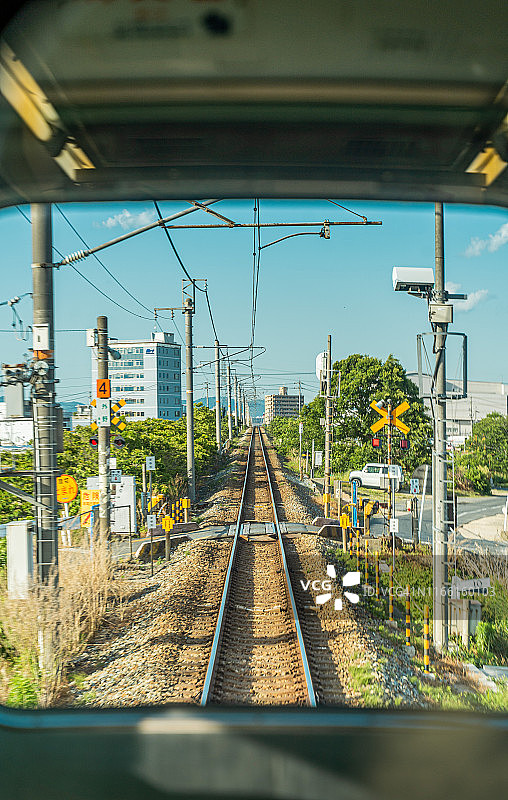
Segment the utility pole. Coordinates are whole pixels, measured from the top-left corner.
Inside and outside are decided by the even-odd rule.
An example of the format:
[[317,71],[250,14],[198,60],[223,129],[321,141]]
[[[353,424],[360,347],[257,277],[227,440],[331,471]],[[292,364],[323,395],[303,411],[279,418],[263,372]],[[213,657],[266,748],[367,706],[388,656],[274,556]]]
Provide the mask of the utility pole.
[[235,372],[234,381],[235,406],[235,426],[238,430],[239,422],[239,417],[238,386],[238,380]]
[[298,385],[298,398],[299,414],[300,416],[301,410],[301,380],[299,380]]
[[[58,509],[56,491],[57,458],[56,449],[56,417],[55,404],[53,270],[51,204],[31,204],[32,230],[32,250],[33,258],[32,269],[33,291],[34,355],[35,364],[40,364],[39,378],[33,389],[35,499],[47,508],[36,507],[37,535],[37,559],[38,575],[41,582],[48,583],[52,568],[58,570]],[[37,350],[34,344],[37,335]]]
[[[433,506],[434,515],[433,526],[433,579],[434,596],[433,637],[436,649],[441,652],[448,649],[448,540],[446,437],[446,376],[445,347],[448,322],[435,322],[435,351],[436,355],[435,378],[434,458],[433,491],[435,498]],[[444,236],[443,203],[435,203],[435,274],[434,299],[436,303],[445,303]]]
[[221,407],[220,403],[221,399],[220,394],[220,359],[219,344],[218,340],[215,340],[215,393],[216,429],[216,436],[217,448],[220,453],[221,449]]
[[[392,461],[392,403],[390,399],[387,402],[388,421],[387,430],[387,462],[390,467]],[[392,480],[389,474],[388,476],[388,526],[393,513],[392,504]]]
[[229,357],[227,363],[227,402],[228,424],[228,431],[229,439],[232,439],[232,409],[231,386],[231,371]]
[[[98,432],[98,462],[99,484],[99,533],[102,542],[106,541],[110,534],[110,472],[109,467],[110,445],[110,424],[103,426],[99,425]],[[98,380],[108,379],[108,322],[106,316],[98,316],[97,321],[98,343],[97,354]]]
[[331,451],[331,372],[332,368],[331,359],[331,335],[328,335],[328,345],[326,365],[327,372],[326,383],[326,401],[325,424],[325,460],[324,483],[324,517],[327,518],[330,514],[330,488],[331,466],[330,449]]
[[193,380],[193,355],[192,332],[192,316],[194,312],[194,302],[189,296],[184,303],[185,329],[186,353],[186,425],[187,447],[187,467],[188,487],[189,497],[193,505],[196,497],[195,488],[194,434]]
[[209,407],[209,385],[208,380],[205,384],[206,390],[206,404],[207,410]]

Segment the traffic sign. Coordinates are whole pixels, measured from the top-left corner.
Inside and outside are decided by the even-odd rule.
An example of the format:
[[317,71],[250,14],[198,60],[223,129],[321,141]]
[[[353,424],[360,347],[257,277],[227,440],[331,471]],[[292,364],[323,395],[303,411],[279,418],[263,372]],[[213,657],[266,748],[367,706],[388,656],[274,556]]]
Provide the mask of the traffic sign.
[[64,474],[56,478],[57,488],[57,501],[60,503],[70,502],[75,499],[78,493],[78,486],[76,481],[72,476]]
[[111,396],[111,384],[110,379],[100,378],[102,379],[97,379],[96,386],[96,390],[97,398],[104,399],[109,399]]
[[357,499],[358,480],[354,479],[351,483],[352,491],[352,503],[356,505]]
[[389,522],[389,529],[390,533],[398,533],[399,531],[399,519],[394,517],[392,517]]
[[150,529],[154,529],[156,526],[156,514],[148,514],[147,517],[147,528]]
[[153,456],[148,456],[150,457],[146,457],[146,470],[149,471],[155,471],[155,457]]
[[410,493],[415,495],[420,493],[419,492],[419,479],[415,478],[417,479],[410,479]]
[[119,469],[111,469],[110,472],[110,483],[115,484],[120,484],[121,482],[122,475],[122,471]]
[[102,427],[109,427],[111,422],[110,411],[110,402],[108,399],[100,400],[98,398],[96,405],[95,421],[99,428]]

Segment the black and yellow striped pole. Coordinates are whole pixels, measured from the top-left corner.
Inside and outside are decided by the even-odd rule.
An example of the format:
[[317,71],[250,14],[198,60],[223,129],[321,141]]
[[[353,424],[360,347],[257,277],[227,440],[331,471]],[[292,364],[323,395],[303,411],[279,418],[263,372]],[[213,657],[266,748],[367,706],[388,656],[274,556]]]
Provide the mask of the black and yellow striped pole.
[[389,620],[393,622],[394,620],[394,607],[393,602],[394,604],[393,595],[394,591],[393,576],[393,565],[391,564],[389,568]]
[[174,503],[172,503],[171,508],[171,515],[173,519],[176,523],[177,520],[176,513],[176,504]]
[[424,609],[424,625],[423,629],[424,649],[424,672],[429,674],[430,670],[430,646],[429,623],[429,606],[425,604]]
[[353,530],[350,526],[349,531],[348,550],[349,554],[351,555],[353,548]]
[[410,589],[409,585],[406,585],[406,599],[405,603],[406,607],[406,646],[410,646],[411,642],[411,621],[410,598]]
[[379,563],[379,553],[377,550],[375,553],[375,581],[376,601],[380,601],[380,586]]
[[368,543],[366,539],[364,543],[365,559],[365,585],[368,585],[369,578],[368,563]]
[[360,569],[360,537],[358,529],[356,532],[356,553],[357,559],[356,568],[358,572]]

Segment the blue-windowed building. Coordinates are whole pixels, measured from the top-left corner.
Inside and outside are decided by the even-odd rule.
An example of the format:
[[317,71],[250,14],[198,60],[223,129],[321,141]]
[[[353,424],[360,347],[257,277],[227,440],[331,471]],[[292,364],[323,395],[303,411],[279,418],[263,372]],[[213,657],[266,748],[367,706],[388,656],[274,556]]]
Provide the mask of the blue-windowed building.
[[[174,334],[165,332],[151,334],[150,340],[126,340],[111,342],[111,346],[121,354],[121,359],[117,360],[109,359],[109,375],[111,382],[111,397],[113,401],[123,398],[126,402],[123,412],[127,420],[154,418],[177,420],[182,416],[181,381],[181,346],[174,341]],[[92,396],[96,396],[97,362],[96,349],[92,347]]]

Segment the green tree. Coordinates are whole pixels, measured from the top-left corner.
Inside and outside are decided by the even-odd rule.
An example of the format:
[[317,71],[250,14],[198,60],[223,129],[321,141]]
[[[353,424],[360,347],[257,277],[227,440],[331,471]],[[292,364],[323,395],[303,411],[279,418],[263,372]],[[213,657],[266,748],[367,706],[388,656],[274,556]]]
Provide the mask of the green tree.
[[464,452],[457,454],[455,463],[456,483],[458,488],[486,494],[491,494],[491,482],[495,484],[506,484],[508,480],[508,416],[493,412],[473,425],[471,435],[465,443]]
[[[334,439],[332,450],[332,468],[334,472],[344,472],[353,468],[361,468],[367,461],[387,460],[386,427],[381,434],[383,446],[380,450],[372,446],[372,433],[369,426],[380,418],[369,404],[374,401],[391,399],[393,408],[405,400],[410,404],[402,419],[410,428],[410,449],[406,451],[401,450],[398,443],[403,436],[394,430],[392,459],[403,466],[406,472],[411,472],[418,464],[430,462],[430,444],[432,428],[416,386],[408,377],[400,362],[391,354],[384,363],[379,359],[367,355],[353,354],[333,364],[332,380]],[[303,407],[300,418],[303,423],[303,448],[310,449],[313,438],[317,450],[324,449],[324,429],[320,422],[325,416],[325,398],[318,396]],[[278,439],[282,441],[281,450],[286,455],[295,455],[298,448],[298,418],[287,420],[275,419],[268,428],[276,443]],[[340,372],[340,398],[337,392]]]
[[[125,474],[135,475],[137,484],[141,485],[143,464],[147,455],[155,456],[154,490],[172,494],[175,487],[186,486],[186,417],[173,422],[159,419],[147,419],[129,423],[122,435],[127,444],[121,449],[111,448],[111,455],[116,455],[118,468]],[[86,478],[98,474],[98,452],[89,443],[92,433],[90,426],[81,426],[72,432],[64,432],[64,452],[58,456],[58,467],[76,479],[80,490],[86,489]],[[195,432],[194,439],[196,472],[197,478],[220,465],[215,438],[215,413],[199,404],[194,408]],[[0,524],[11,520],[33,517],[33,507],[5,491],[0,491]],[[33,453],[27,451],[17,456],[17,469],[32,469]],[[8,478],[10,482],[30,494],[34,491],[32,478]],[[71,514],[79,511],[79,496],[70,506]],[[2,453],[2,465],[10,464],[10,457]]]

